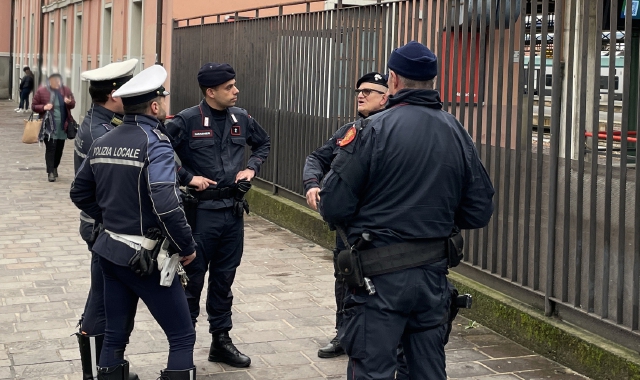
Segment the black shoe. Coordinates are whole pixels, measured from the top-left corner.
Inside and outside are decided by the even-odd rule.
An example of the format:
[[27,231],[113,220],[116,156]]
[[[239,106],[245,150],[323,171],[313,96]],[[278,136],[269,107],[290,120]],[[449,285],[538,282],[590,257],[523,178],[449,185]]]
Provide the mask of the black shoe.
[[134,373],[129,373],[129,364],[126,360],[124,363],[115,366],[109,367],[98,367],[98,380],[139,380],[139,377]]
[[48,174],[48,181],[51,182],[55,182],[56,180],[56,178],[53,172]]
[[57,168],[54,168],[53,170],[53,174],[56,179],[58,176]]
[[210,349],[208,360],[212,362],[221,362],[233,367],[242,368],[250,366],[251,363],[251,359],[237,350],[230,337],[228,332],[223,332],[219,333],[213,334],[213,340]]
[[196,380],[196,367],[193,368],[185,370],[167,370],[161,371],[161,376],[157,380]]
[[340,356],[346,354],[340,343],[337,337],[333,338],[328,345],[318,350],[318,357],[323,358],[332,358]]

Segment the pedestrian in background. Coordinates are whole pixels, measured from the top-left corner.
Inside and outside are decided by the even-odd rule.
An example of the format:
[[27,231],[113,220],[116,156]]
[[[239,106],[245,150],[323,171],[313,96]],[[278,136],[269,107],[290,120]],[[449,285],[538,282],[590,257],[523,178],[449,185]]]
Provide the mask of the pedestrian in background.
[[19,107],[13,111],[20,112],[26,112],[29,108],[29,94],[33,91],[35,82],[34,81],[34,76],[29,67],[25,66],[23,70],[24,74],[20,82],[19,86],[20,96],[20,100]]
[[63,153],[65,142],[67,136],[66,132],[69,123],[72,119],[71,110],[75,107],[76,102],[70,89],[62,84],[62,78],[60,74],[55,73],[48,77],[48,82],[39,88],[36,92],[33,99],[32,110],[39,114],[41,120],[43,120],[43,133],[41,138],[46,147],[45,156],[46,168],[49,182],[55,182],[58,176],[58,167]]

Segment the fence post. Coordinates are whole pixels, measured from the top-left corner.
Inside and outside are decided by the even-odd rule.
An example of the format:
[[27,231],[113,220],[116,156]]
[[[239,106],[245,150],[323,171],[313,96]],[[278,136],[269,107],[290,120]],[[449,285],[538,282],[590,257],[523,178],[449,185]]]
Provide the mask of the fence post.
[[278,193],[278,174],[279,158],[278,158],[280,138],[280,117],[281,109],[282,87],[283,87],[282,80],[283,77],[282,72],[282,36],[283,14],[283,7],[281,4],[278,8],[278,34],[276,42],[277,50],[277,78],[276,83],[278,83],[278,89],[276,92],[278,97],[276,101],[277,105],[276,111],[275,130],[273,141],[273,150],[272,154],[274,159],[273,187],[272,191],[273,195]]
[[[564,6],[565,0],[556,0],[554,31],[554,51],[553,62],[551,106],[551,119],[550,123],[551,135],[551,140],[549,190],[549,211],[547,229],[548,236],[547,249],[547,277],[545,291],[545,316],[551,316],[555,310],[555,302],[551,299],[554,295],[555,255],[555,245],[557,215],[557,202],[559,163],[560,135],[562,99],[563,88],[562,90],[564,65],[562,63],[561,56],[564,52],[563,45],[564,33],[555,33],[555,25],[564,25]],[[544,107],[544,105],[539,105],[539,107]]]

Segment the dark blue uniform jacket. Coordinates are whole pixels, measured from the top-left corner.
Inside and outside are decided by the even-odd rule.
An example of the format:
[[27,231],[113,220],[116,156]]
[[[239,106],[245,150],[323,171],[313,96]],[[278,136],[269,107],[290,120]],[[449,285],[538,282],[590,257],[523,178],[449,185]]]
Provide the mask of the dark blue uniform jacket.
[[[151,228],[159,228],[181,255],[191,255],[195,250],[195,243],[180,203],[176,178],[174,155],[168,138],[157,129],[159,121],[152,117],[141,115],[125,115],[123,124],[94,142],[73,183],[70,194],[75,205],[98,222],[102,223],[105,229],[121,234],[142,236]],[[93,246],[93,251],[105,258],[119,265],[126,265],[135,251],[122,243],[109,238],[106,233],[102,233]]]
[[373,246],[380,247],[415,239],[448,237],[456,225],[460,229],[481,228],[488,224],[493,211],[492,199],[494,192],[490,179],[479,158],[471,137],[453,115],[442,110],[438,92],[433,90],[404,90],[390,98],[387,110],[358,123],[357,136],[351,143],[341,147],[324,180],[321,193],[320,212],[328,223],[346,226],[351,245],[365,230],[374,233]]
[[[228,108],[228,115],[223,134],[215,124],[207,103],[203,100],[199,105],[183,110],[165,124],[164,131],[169,137],[174,148],[181,162],[181,166],[178,170],[179,180],[182,185],[187,185],[192,179],[194,175],[203,176],[217,182],[217,188],[234,186],[237,173],[245,169],[245,146],[250,145],[252,153],[246,166],[254,169],[257,175],[263,162],[267,159],[270,149],[270,138],[266,131],[243,109],[235,107]],[[233,199],[200,202],[198,207],[203,208],[219,209],[233,206]]]
[[94,141],[122,123],[122,115],[111,111],[97,104],[93,104],[91,109],[87,113],[81,125],[78,130],[74,143],[74,171],[76,174]]

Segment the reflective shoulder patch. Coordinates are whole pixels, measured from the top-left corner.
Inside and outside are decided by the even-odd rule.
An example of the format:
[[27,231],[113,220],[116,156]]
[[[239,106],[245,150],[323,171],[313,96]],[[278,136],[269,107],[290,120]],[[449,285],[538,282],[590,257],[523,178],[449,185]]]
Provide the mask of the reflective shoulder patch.
[[114,127],[112,124],[105,123],[101,124],[104,126],[107,131],[110,131],[115,128]]
[[352,127],[348,129],[348,130],[342,138],[337,140],[337,145],[341,147],[345,147],[346,146],[355,140],[357,133],[356,127],[352,125]]
[[160,140],[165,141],[170,141],[168,137],[159,130],[156,128],[152,128],[152,131],[157,135]]

